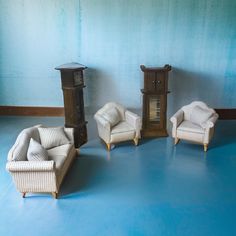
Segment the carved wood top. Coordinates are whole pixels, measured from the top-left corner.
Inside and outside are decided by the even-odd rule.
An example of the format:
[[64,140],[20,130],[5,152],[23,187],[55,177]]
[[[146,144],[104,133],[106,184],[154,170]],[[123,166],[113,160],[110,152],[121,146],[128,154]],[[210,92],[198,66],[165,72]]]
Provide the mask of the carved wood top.
[[87,67],[81,64],[74,62],[70,63],[69,63],[61,65],[55,68],[57,70],[83,70],[87,68]]

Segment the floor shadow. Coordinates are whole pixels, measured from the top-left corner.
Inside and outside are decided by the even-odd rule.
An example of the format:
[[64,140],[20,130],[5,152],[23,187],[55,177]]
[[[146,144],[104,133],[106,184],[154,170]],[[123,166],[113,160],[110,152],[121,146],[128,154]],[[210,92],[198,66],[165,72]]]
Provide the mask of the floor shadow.
[[[233,120],[227,120],[221,121],[221,120],[216,123],[215,132],[211,144],[210,142],[210,147],[214,148],[232,144],[236,144],[235,132],[236,128],[236,122]],[[225,124],[227,121],[227,125],[223,125],[224,122]],[[222,124],[220,124],[221,122]]]
[[100,173],[101,173],[107,164],[107,160],[103,157],[98,155],[84,155],[77,157],[74,161],[65,178],[62,184],[60,191],[60,195],[61,197],[65,196],[69,194],[76,193],[81,191],[85,191],[91,188],[95,185],[99,185],[99,180],[95,177]]

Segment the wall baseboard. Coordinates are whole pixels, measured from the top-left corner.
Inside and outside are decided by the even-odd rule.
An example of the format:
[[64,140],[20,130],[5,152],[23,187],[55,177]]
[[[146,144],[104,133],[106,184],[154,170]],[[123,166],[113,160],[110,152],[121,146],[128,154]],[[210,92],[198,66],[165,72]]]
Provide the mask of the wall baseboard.
[[64,107],[38,107],[20,106],[0,106],[0,115],[5,116],[60,116],[58,117],[64,116]]
[[[43,107],[17,106],[0,106],[0,115],[3,116],[56,116],[60,117],[64,116],[64,107]],[[236,108],[234,109],[217,109],[216,107],[215,111],[219,114],[219,119],[224,120],[228,120],[232,119],[232,120],[236,119]]]
[[217,109],[216,107],[215,111],[219,114],[219,119],[224,120],[232,120],[236,119],[236,109]]

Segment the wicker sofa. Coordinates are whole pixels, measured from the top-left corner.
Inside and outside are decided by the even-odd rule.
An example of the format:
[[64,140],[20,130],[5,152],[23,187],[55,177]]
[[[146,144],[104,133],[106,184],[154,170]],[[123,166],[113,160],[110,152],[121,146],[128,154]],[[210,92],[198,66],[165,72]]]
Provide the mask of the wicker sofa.
[[8,161],[6,165],[6,169],[10,172],[13,178],[15,184],[18,191],[21,192],[23,197],[25,197],[26,193],[40,193],[44,192],[48,193],[52,193],[53,197],[57,198],[61,183],[77,153],[76,149],[74,148],[73,133],[74,132],[73,128],[64,128],[65,134],[70,141],[70,143],[59,146],[57,146],[47,150],[48,154],[48,160],[44,161],[18,161],[14,160],[14,155],[21,153],[21,155],[26,155],[29,147],[29,142],[32,137],[40,143],[40,138],[38,128],[39,126],[35,126],[30,128],[25,129],[19,134],[15,143],[8,153]]

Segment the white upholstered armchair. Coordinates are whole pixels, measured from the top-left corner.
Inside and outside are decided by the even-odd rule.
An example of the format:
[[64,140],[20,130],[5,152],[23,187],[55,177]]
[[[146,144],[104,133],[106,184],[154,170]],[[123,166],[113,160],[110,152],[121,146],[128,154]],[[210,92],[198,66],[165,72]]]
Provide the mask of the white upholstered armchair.
[[135,145],[138,145],[138,139],[140,138],[141,120],[139,116],[127,110],[121,105],[117,103],[113,102],[109,102],[96,112],[94,116],[97,123],[98,133],[100,137],[106,144],[109,152],[112,144],[117,143],[122,141],[133,140]]
[[195,101],[188,105],[184,106],[172,116],[170,120],[173,124],[172,132],[172,136],[175,140],[175,145],[182,139],[200,143],[204,145],[204,151],[206,152],[210,141],[213,136],[215,124],[218,118],[218,114],[216,113],[214,109],[209,108],[205,103],[199,101]]

